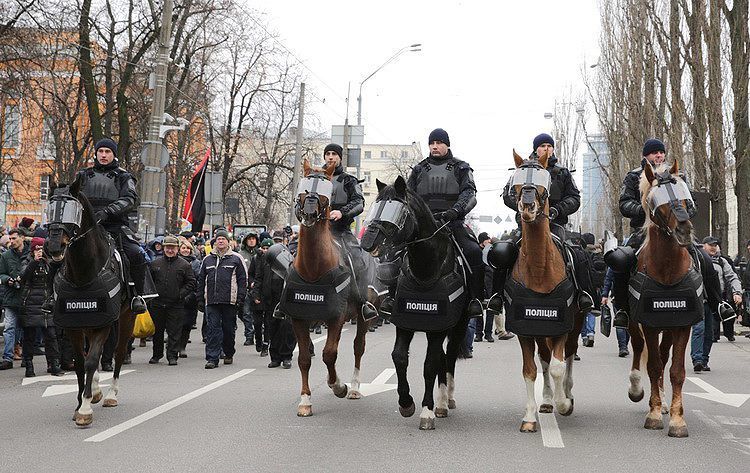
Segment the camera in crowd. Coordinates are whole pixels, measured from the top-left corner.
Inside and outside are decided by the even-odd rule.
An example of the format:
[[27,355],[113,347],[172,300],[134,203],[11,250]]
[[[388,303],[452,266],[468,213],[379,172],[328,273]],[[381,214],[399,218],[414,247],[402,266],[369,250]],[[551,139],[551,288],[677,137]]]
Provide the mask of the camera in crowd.
[[21,283],[20,278],[9,278],[7,284],[11,287],[16,289],[19,290],[21,289]]

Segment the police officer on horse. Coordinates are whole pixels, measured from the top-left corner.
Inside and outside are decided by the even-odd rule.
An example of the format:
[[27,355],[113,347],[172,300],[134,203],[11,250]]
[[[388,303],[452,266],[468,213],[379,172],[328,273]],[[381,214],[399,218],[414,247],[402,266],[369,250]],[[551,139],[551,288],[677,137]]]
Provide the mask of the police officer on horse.
[[[360,183],[356,177],[344,172],[342,161],[343,148],[337,144],[331,143],[325,147],[324,152],[325,165],[329,168],[333,165],[334,169],[332,180],[333,185],[330,206],[330,226],[331,232],[336,240],[351,258],[355,273],[365,267],[363,259],[363,252],[350,228],[356,216],[363,212],[365,202]],[[362,308],[364,320],[369,320],[377,315],[377,311],[369,304],[364,304]],[[366,294],[361,294],[362,299],[366,301]]]
[[119,249],[123,251],[128,258],[131,277],[135,287],[135,293],[131,303],[131,310],[137,313],[145,312],[146,306],[142,297],[146,267],[145,257],[136,240],[133,226],[137,224],[137,210],[140,200],[136,188],[136,180],[129,172],[119,167],[117,156],[117,145],[111,138],[103,138],[96,143],[95,150],[94,166],[78,172],[77,178],[81,178],[81,191],[89,200],[95,210],[95,219],[110,233]]
[[[454,157],[450,148],[450,141],[448,133],[439,127],[430,133],[428,140],[430,156],[418,163],[412,170],[407,182],[408,189],[416,193],[423,199],[438,221],[444,223],[451,232],[471,272],[468,276],[468,287],[472,298],[468,309],[470,316],[481,316],[483,312],[481,302],[484,298],[484,269],[478,240],[464,223],[464,218],[476,205],[476,188],[473,177],[473,171],[468,163]],[[394,299],[389,295],[381,305],[381,311],[391,314]]]

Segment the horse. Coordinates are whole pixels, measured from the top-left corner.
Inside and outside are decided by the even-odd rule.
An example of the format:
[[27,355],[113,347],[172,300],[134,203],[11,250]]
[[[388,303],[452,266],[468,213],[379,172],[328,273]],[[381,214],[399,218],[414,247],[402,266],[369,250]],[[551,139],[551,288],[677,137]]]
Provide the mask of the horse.
[[[509,287],[518,283],[523,291],[530,290],[535,302],[558,291],[564,283],[568,284],[568,291],[572,291],[570,278],[566,273],[566,265],[561,253],[553,239],[550,227],[548,191],[549,187],[549,174],[546,169],[550,154],[546,152],[539,156],[537,161],[525,161],[513,150],[513,157],[519,178],[512,182],[521,223],[522,237],[519,254],[511,270],[511,277],[505,283],[507,324],[514,313],[520,310],[530,319],[535,318],[529,311],[521,297],[508,298]],[[534,329],[524,335],[522,330],[512,330],[517,333],[522,353],[522,373],[525,381],[527,397],[526,408],[520,428],[521,432],[537,432],[536,402],[534,387],[537,374],[537,367],[534,357],[535,343],[537,348],[542,368],[544,382],[542,403],[539,407],[539,413],[553,413],[553,403],[560,415],[567,416],[573,414],[574,400],[572,393],[573,379],[573,362],[578,346],[578,338],[585,316],[578,306],[578,298],[571,295],[566,307],[554,310],[572,311],[572,327],[567,329],[563,326],[556,328],[554,336],[533,336]],[[538,333],[545,333],[544,324],[550,324],[548,320],[532,320],[532,324],[541,329]],[[538,173],[538,177],[528,181],[527,172]],[[555,385],[553,391],[550,376]]]
[[[370,277],[365,274],[354,275],[343,271],[343,276],[349,278],[348,288],[343,290],[344,304],[339,304],[340,312],[330,314],[323,319],[328,326],[326,342],[321,355],[328,370],[327,383],[337,398],[360,399],[360,372],[361,360],[365,350],[365,339],[369,326],[360,313],[361,304],[357,279],[369,285],[374,277],[374,261],[370,258],[372,269]],[[330,192],[318,192],[316,186],[325,182],[329,186],[335,169],[332,165],[324,169],[311,167],[306,158],[303,164],[303,185],[311,184],[312,192],[299,192],[297,196],[297,214],[301,222],[297,252],[293,265],[294,270],[304,282],[314,283],[321,280],[340,266],[341,252],[331,233],[329,221],[330,209]],[[311,365],[311,354],[308,348],[311,343],[309,327],[313,320],[306,318],[296,318],[290,315],[295,336],[299,347],[298,364],[302,378],[301,397],[297,412],[298,417],[307,417],[313,415],[309,382],[309,372]],[[357,320],[354,344],[355,365],[350,388],[340,380],[336,370],[338,347],[343,326],[348,320]],[[367,303],[374,304],[378,294],[370,287],[367,291]],[[287,278],[286,290],[290,289]],[[325,307],[326,312],[332,307]]]
[[[51,197],[50,208],[56,200],[59,204],[59,214],[49,219],[49,236],[45,245],[47,254],[52,258],[53,264],[61,266],[55,279],[55,291],[61,275],[75,291],[80,293],[81,300],[86,300],[86,288],[100,280],[106,265],[112,264],[114,242],[102,226],[95,221],[92,205],[81,191],[81,181],[79,177],[67,190],[64,185],[57,188]],[[73,346],[75,367],[78,383],[77,405],[73,418],[78,427],[89,427],[93,420],[92,405],[102,400],[102,391],[98,383],[98,368],[104,345],[113,326],[112,322],[101,325],[94,323],[89,327],[87,322],[73,322],[74,327],[63,326]],[[135,316],[126,300],[127,292],[118,272],[108,276],[118,279],[116,289],[109,298],[115,299],[119,297],[119,309],[112,316],[120,326],[116,349],[114,373],[111,385],[102,403],[105,408],[118,406],[119,378],[129,339],[133,331]],[[59,307],[55,307],[56,321],[60,315]],[[68,216],[78,213],[72,221]],[[88,350],[84,352],[84,343],[88,344]],[[122,266],[121,262],[112,267]]]
[[[640,180],[641,203],[647,215],[645,226],[646,238],[637,257],[637,274],[647,277],[661,285],[660,292],[667,297],[672,293],[671,288],[685,279],[689,272],[694,271],[693,258],[688,250],[693,240],[693,227],[685,210],[690,193],[678,174],[679,170],[677,159],[669,168],[663,165],[655,169],[647,162]],[[668,436],[682,438],[688,436],[688,428],[683,416],[682,389],[685,377],[684,359],[692,324],[686,320],[680,326],[660,327],[649,324],[635,313],[632,298],[629,322],[633,357],[629,379],[628,397],[634,402],[638,402],[645,396],[641,381],[641,364],[645,361],[651,386],[649,409],[644,425],[646,429],[659,430],[664,428],[662,414],[669,412],[670,416]],[[663,386],[664,372],[671,350],[672,362],[669,373],[672,387],[672,404],[667,408]],[[654,195],[657,191],[666,194],[667,186],[678,187],[677,194],[656,200]],[[631,297],[642,290],[642,286],[634,287],[632,275],[630,289]],[[679,193],[679,187],[685,190]]]
[[[391,320],[396,326],[396,337],[391,357],[396,368],[399,411],[403,417],[411,417],[415,412],[415,404],[410,392],[407,376],[410,344],[416,331],[425,331],[428,343],[423,372],[425,387],[419,426],[419,430],[435,430],[435,417],[447,417],[450,409],[455,409],[455,365],[461,351],[469,319],[467,310],[469,302],[465,275],[459,275],[458,290],[449,296],[459,299],[450,299],[448,294],[439,294],[444,299],[434,305],[453,303],[454,316],[450,326],[437,330],[431,329],[429,323],[441,323],[438,319],[448,319],[443,315],[428,315],[433,320],[423,327],[408,326],[400,320],[409,309],[409,303],[424,309],[431,305],[400,301],[399,292],[405,277],[412,282],[411,287],[416,288],[411,294],[427,293],[438,284],[448,278],[455,280],[457,268],[463,266],[457,259],[457,253],[448,231],[435,220],[428,206],[420,196],[408,189],[404,177],[398,176],[393,185],[387,185],[377,180],[378,196],[368,219],[368,227],[362,238],[362,248],[376,256],[397,253],[404,248],[409,265],[402,265],[394,310]],[[438,381],[438,396],[436,402],[433,393],[436,377]],[[447,337],[447,345],[444,352],[443,345]]]

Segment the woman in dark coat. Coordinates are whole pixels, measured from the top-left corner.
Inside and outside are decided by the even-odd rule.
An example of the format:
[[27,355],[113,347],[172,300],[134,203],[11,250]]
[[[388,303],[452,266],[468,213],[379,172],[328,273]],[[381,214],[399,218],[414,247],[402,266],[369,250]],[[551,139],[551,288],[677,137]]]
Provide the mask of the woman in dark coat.
[[[183,358],[187,357],[186,352],[186,346],[189,341],[190,333],[197,320],[197,302],[196,294],[194,293],[187,297],[184,303],[184,309],[183,322],[180,342],[178,346],[179,352],[179,356]],[[197,277],[200,271],[201,263],[201,259],[196,257],[194,248],[190,241],[181,237],[180,240],[179,255],[190,263],[194,274]]]
[[23,342],[23,356],[26,368],[25,377],[34,377],[35,373],[32,361],[37,328],[41,328],[44,335],[45,353],[48,364],[48,373],[59,377],[65,373],[60,366],[60,355],[57,337],[51,314],[44,313],[41,309],[42,305],[46,298],[47,284],[47,279],[49,272],[49,266],[44,256],[43,249],[44,240],[40,238],[34,238],[27,258],[22,264],[20,274],[21,296],[20,324],[24,329]]

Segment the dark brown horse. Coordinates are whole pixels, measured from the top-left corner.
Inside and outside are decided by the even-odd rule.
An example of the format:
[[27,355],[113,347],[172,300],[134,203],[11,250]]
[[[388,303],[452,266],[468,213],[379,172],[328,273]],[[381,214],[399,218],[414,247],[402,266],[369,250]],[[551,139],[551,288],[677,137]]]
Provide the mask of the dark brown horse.
[[[99,278],[102,270],[110,261],[113,243],[103,228],[95,222],[92,206],[80,190],[80,180],[78,179],[70,186],[69,193],[56,190],[52,199],[63,199],[66,206],[81,207],[80,223],[72,223],[68,221],[53,222],[49,223],[49,236],[46,246],[47,252],[55,262],[62,265],[61,270],[73,287],[86,288]],[[75,366],[78,382],[78,403],[73,417],[78,427],[87,427],[92,423],[93,415],[92,405],[102,400],[102,392],[98,384],[98,368],[104,344],[114,325],[110,323],[105,326],[64,328],[73,345]],[[122,284],[120,290],[121,303],[119,313],[119,333],[115,356],[114,376],[109,390],[104,398],[103,407],[114,407],[118,405],[119,377],[129,339],[132,334],[135,318],[125,297],[126,289]],[[87,297],[84,291],[80,296]],[[84,351],[85,343],[88,348]]]
[[[682,388],[685,377],[684,357],[691,330],[691,325],[661,329],[638,324],[631,313],[629,328],[634,353],[630,376],[629,398],[637,403],[645,396],[641,384],[641,364],[645,358],[651,386],[649,408],[644,427],[648,429],[664,429],[662,414],[669,412],[670,418],[668,435],[674,437],[688,437],[688,431],[683,415]],[[693,260],[687,249],[692,243],[693,228],[689,219],[678,219],[669,201],[656,206],[651,194],[658,186],[658,174],[667,171],[675,183],[683,183],[678,174],[678,164],[676,160],[669,169],[663,166],[656,170],[647,162],[640,183],[642,204],[647,216],[645,227],[646,239],[638,256],[638,271],[665,286],[671,286],[681,281],[691,269]],[[669,373],[672,386],[672,402],[667,411],[663,386],[664,371],[672,348],[672,362]],[[685,208],[686,203],[683,199],[680,204]]]
[[[360,387],[360,362],[365,350],[365,339],[369,325],[360,314],[361,303],[357,290],[356,283],[352,281],[349,285],[347,302],[344,311],[340,313],[332,313],[325,320],[328,329],[326,341],[322,354],[323,360],[328,369],[327,383],[337,397],[342,398],[357,399],[361,398]],[[300,228],[297,253],[293,264],[296,271],[303,280],[310,282],[316,282],[339,265],[341,252],[334,241],[329,222],[330,206],[329,198],[323,195],[313,198],[307,194],[301,194],[297,196],[302,224]],[[311,321],[292,318],[293,329],[299,347],[298,364],[302,378],[301,398],[296,415],[303,417],[312,416],[311,391],[309,385],[309,372],[311,365],[311,354],[308,348],[311,342],[309,328]],[[357,331],[354,341],[355,366],[350,389],[340,380],[335,367],[342,329],[347,320],[357,319]],[[313,168],[306,159],[303,165],[305,178],[323,178],[330,181],[335,168],[330,165],[327,169]],[[368,302],[374,303],[378,294],[370,289],[367,295]]]
[[[537,372],[537,366],[534,359],[535,344],[538,350],[544,378],[543,401],[538,411],[550,414],[553,410],[553,402],[560,414],[566,416],[571,414],[574,409],[572,391],[573,382],[572,375],[573,360],[578,348],[578,334],[583,323],[583,314],[576,305],[573,327],[569,332],[553,337],[518,336],[523,358],[522,372],[526,384],[527,398],[526,410],[520,427],[521,432],[537,432],[536,402],[534,388]],[[544,198],[548,190],[537,185],[535,190],[519,184],[514,186],[517,204],[521,219],[522,239],[519,256],[511,272],[512,279],[538,294],[549,294],[567,278],[564,260],[552,237],[549,217],[549,200]],[[549,154],[545,153],[538,158],[539,169],[546,171]],[[513,151],[516,169],[524,165],[524,160]],[[528,196],[534,194],[533,198],[522,198],[524,193]],[[550,375],[554,384],[554,391],[551,384]],[[510,301],[512,311],[514,302]]]

